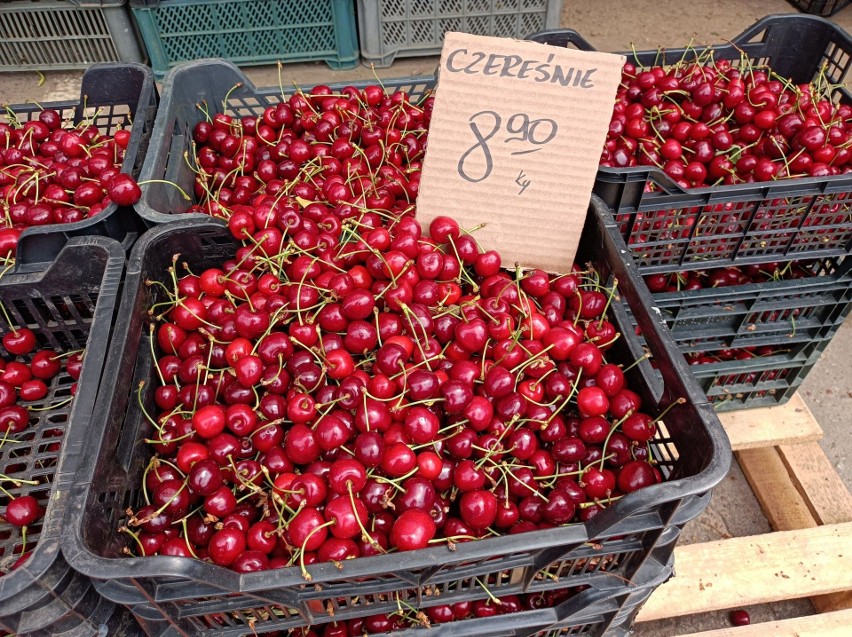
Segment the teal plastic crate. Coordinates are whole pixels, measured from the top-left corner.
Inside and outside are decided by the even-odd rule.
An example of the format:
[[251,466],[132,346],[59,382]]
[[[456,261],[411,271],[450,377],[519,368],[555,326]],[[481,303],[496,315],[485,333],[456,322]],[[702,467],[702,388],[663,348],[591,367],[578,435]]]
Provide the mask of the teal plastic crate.
[[333,69],[353,68],[359,62],[353,0],[131,0],[130,6],[156,76],[160,79],[170,67],[185,61],[213,57],[226,59],[243,66],[287,62],[324,61]]

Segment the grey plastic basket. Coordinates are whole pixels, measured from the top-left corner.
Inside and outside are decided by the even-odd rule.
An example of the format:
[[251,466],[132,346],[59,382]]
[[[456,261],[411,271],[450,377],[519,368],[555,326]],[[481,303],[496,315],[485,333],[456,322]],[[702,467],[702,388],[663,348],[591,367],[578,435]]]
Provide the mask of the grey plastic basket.
[[0,3],[0,71],[47,70],[65,70],[84,69],[92,64],[102,62],[145,62],[125,0],[41,0],[37,2],[21,0]]
[[562,0],[357,0],[360,48],[363,60],[377,67],[389,67],[396,58],[440,54],[445,32],[455,31],[481,35],[522,38],[537,31],[559,27]]

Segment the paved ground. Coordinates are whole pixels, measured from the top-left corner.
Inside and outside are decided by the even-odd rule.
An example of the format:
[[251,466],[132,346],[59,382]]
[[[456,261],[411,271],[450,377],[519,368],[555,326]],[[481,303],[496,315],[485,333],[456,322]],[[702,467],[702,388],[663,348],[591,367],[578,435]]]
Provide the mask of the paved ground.
[[[683,46],[693,39],[694,44],[716,43],[734,37],[763,15],[794,12],[794,8],[783,0],[693,0],[686,2],[667,0],[565,0],[561,25],[573,27],[601,50],[628,50],[633,44],[637,49]],[[852,439],[849,435],[852,406],[852,323],[848,320],[800,390],[826,433],[821,444],[852,490]],[[683,542],[697,542],[729,536],[743,536],[769,531],[769,526],[737,465],[717,490],[709,511],[686,527]],[[41,102],[76,97],[80,73],[48,73],[42,79],[36,73],[0,74],[0,103],[18,103],[28,99]],[[437,65],[436,57],[399,60],[391,68],[374,71],[363,66],[351,71],[333,72],[321,64],[289,64],[283,74],[288,83],[307,84],[379,77],[400,77],[432,73]],[[639,626],[636,634],[645,637],[661,637],[728,626],[727,613],[714,613]],[[809,602],[800,601],[749,609],[754,622],[812,613]],[[278,82],[278,70],[272,66],[245,70],[258,86],[275,86]],[[852,31],[852,7],[837,14],[835,22]]]

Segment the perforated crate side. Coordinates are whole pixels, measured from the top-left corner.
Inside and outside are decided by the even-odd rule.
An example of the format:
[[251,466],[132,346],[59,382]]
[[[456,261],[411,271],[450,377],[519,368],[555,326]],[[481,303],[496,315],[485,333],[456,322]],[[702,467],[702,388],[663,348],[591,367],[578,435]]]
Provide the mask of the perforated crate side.
[[[651,558],[645,570],[629,583],[606,590],[588,589],[552,607],[545,607],[486,618],[474,618],[377,634],[377,637],[553,637],[559,635],[606,635],[610,637],[628,637],[637,613],[656,588],[672,576],[671,546],[665,563]],[[134,615],[150,637],[177,637],[184,628],[179,629],[151,619],[157,610],[146,606],[133,607]],[[237,618],[239,613],[233,613],[230,618],[221,618],[218,626],[199,624],[196,630],[189,630],[189,634],[213,637],[236,637],[246,634],[241,622],[227,620]],[[262,621],[254,625],[255,634],[261,635],[274,630],[275,622]],[[387,611],[375,608],[373,615]],[[398,612],[398,607],[392,607],[389,612]],[[442,600],[435,600],[431,605],[439,604]],[[470,596],[471,600],[483,598]]]
[[353,3],[349,0],[302,0],[298,2],[273,2],[262,0],[131,0],[130,5],[156,75],[159,79],[172,67],[183,61],[214,57],[223,58],[241,65],[255,65],[282,62],[324,61],[333,69],[353,68],[358,62],[358,48]]
[[73,2],[54,0],[41,0],[37,2],[22,0],[0,3],[0,71],[47,70],[67,70],[84,69],[92,64],[104,62],[140,63],[145,61],[125,0],[80,0]]
[[[186,193],[193,193],[194,174],[184,156],[194,157],[192,134],[194,126],[205,119],[204,113],[196,105],[203,102],[211,115],[222,112],[234,117],[261,116],[267,106],[274,105],[287,98],[295,89],[287,88],[283,98],[280,87],[257,88],[232,62],[220,59],[191,61],[181,64],[167,74],[162,84],[162,97],[149,148],[140,176],[143,183],[141,199],[135,209],[145,224],[150,227],[164,223],[192,218],[210,221],[210,217],[200,214],[185,215],[186,211],[193,202],[185,200],[178,189],[170,184],[152,180],[175,183]],[[427,95],[434,85],[434,77],[422,77],[382,80],[386,92],[405,91],[414,102]],[[358,88],[376,83],[366,81],[347,84]],[[343,88],[345,84],[331,84],[332,91]],[[304,86],[303,90],[307,91],[312,87]]]
[[692,366],[694,377],[707,395],[708,399],[717,411],[723,411],[779,405],[788,401],[812,370],[831,340],[825,339],[813,342],[793,352],[742,361],[734,361]]
[[[0,284],[0,300],[16,326],[33,329],[40,347],[64,353],[87,348],[75,398],[70,403],[72,379],[65,371],[50,381],[48,395],[30,406],[42,411],[31,411],[30,426],[0,447],[0,473],[40,483],[33,485],[21,482],[19,487],[5,481],[4,486],[13,496],[29,494],[38,498],[46,508],[42,521],[28,529],[27,545],[33,549],[30,556],[21,566],[0,576],[0,628],[15,634],[40,635],[92,635],[112,614],[114,603],[102,599],[86,576],[74,572],[59,553],[59,540],[73,478],[83,456],[104,363],[125,255],[120,244],[102,237],[73,238],[50,267],[39,272],[6,274]],[[0,566],[6,572],[19,556],[23,545],[20,529],[0,522]]]
[[440,53],[445,32],[452,31],[502,37],[521,38],[538,31],[558,27],[561,14],[562,0],[358,0],[358,24],[361,55],[364,60],[380,68],[390,66],[397,57],[435,55]]
[[[542,590],[583,584],[602,591],[631,581],[658,547],[673,545],[682,526],[706,508],[712,488],[726,473],[730,457],[726,436],[701,392],[691,381],[683,359],[664,334],[662,324],[641,309],[650,304],[646,292],[618,256],[623,246],[605,232],[597,215],[583,246],[606,246],[593,256],[605,279],[612,272],[639,317],[653,351],[665,362],[664,383],[646,381],[637,371],[628,373],[651,414],[676,401],[651,448],[668,482],[626,496],[585,524],[460,544],[452,552],[443,547],[346,561],[343,570],[328,563],[310,565],[311,585],[306,587],[299,567],[243,575],[197,560],[158,557],[120,558],[126,540],[115,532],[128,506],[136,505],[140,496],[136,486],[151,453],[142,443],[151,427],[136,404],[135,388],[144,380],[141,405],[151,406],[154,369],[144,310],[158,292],[141,281],[161,277],[175,252],[195,270],[231,257],[237,246],[220,224],[190,220],[164,225],[145,234],[131,256],[113,347],[96,410],[107,422],[85,468],[80,471],[69,509],[69,532],[63,536],[63,552],[74,568],[94,578],[99,592],[113,600],[134,607],[145,604],[154,615],[148,621],[162,617],[174,627],[192,634],[219,634],[215,630],[282,629],[368,615],[400,591],[411,601],[426,600],[437,590],[447,602],[455,596],[500,594],[504,591]],[[703,450],[699,453],[681,453],[682,446]],[[619,357],[618,343],[611,356]]]
[[812,276],[757,283],[653,294],[653,298],[680,349],[685,353],[714,349],[791,345],[829,337],[852,308],[852,257],[818,260],[801,267]]

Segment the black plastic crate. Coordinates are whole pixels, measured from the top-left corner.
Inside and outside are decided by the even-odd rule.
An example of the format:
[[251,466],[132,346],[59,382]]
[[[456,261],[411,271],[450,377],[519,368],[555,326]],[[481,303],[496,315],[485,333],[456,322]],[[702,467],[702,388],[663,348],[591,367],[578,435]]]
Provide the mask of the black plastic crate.
[[788,2],[804,13],[826,17],[832,16],[850,4],[850,0],[788,0]]
[[[761,183],[682,189],[660,169],[645,166],[619,169],[604,167],[598,169],[594,190],[614,211],[621,230],[642,272],[672,272],[715,265],[740,264],[852,254],[852,175],[782,180]],[[833,92],[833,100],[852,104],[852,95],[842,86],[852,65],[852,38],[836,24],[818,17],[789,14],[764,17],[727,44],[700,49],[671,49],[626,53],[628,60],[640,65],[669,64],[712,50],[714,60],[730,60],[738,67],[743,54],[749,61],[765,65],[797,84],[810,82],[823,72],[827,83],[838,86]],[[544,31],[529,38],[552,45],[590,49],[590,45],[570,31]]]
[[[636,615],[657,587],[674,575],[672,558],[665,565],[652,558],[637,578],[626,584],[620,584],[607,591],[590,590],[579,593],[555,606],[485,618],[474,618],[383,633],[375,633],[376,637],[554,637],[572,635],[605,635],[609,637],[626,637],[631,634]],[[181,633],[164,622],[151,622],[139,619],[148,637],[178,637]],[[252,634],[244,632],[227,632],[223,630],[215,634]],[[641,578],[648,573],[654,574],[648,581]],[[300,631],[294,631],[292,637],[300,637]],[[135,637],[134,633],[127,633],[128,637]],[[137,607],[136,612],[143,612]]]
[[[53,108],[60,112],[64,120],[70,120],[75,124],[89,119],[102,133],[112,134],[119,128],[130,128],[131,135],[120,171],[138,178],[151,135],[157,110],[158,96],[151,69],[141,64],[103,63],[90,66],[82,77],[79,99],[41,104],[28,103],[8,106],[20,122],[36,119],[43,108]],[[45,264],[57,256],[70,236],[99,235],[115,239],[129,249],[143,227],[132,208],[120,207],[112,203],[96,216],[73,223],[49,225],[29,228],[22,233],[18,246],[18,255],[24,262]]]
[[[38,636],[58,634],[80,636],[96,634],[113,612],[114,604],[99,595],[87,577],[72,570],[60,553],[60,536],[65,530],[64,517],[75,474],[87,449],[92,414],[103,369],[126,254],[118,243],[105,237],[79,237],[70,239],[55,261],[43,270],[25,273],[16,272],[5,275],[0,283],[0,300],[17,326],[34,330],[40,346],[63,352],[87,348],[75,398],[70,404],[30,414],[30,426],[0,446],[0,473],[24,479],[43,479],[43,484],[14,487],[7,481],[3,486],[14,495],[33,495],[47,508],[43,520],[28,531],[27,547],[37,542],[28,560],[16,570],[5,572],[20,555],[21,539],[19,529],[0,522],[0,566],[5,573],[0,578],[0,628],[13,634]],[[29,406],[42,408],[69,399],[73,379],[64,371],[50,382],[48,396]],[[0,346],[4,358],[9,354]]]
[[[190,166],[194,163],[194,145],[192,134],[194,126],[205,119],[205,115],[197,106],[203,103],[210,117],[218,113],[225,113],[235,117],[260,116],[267,106],[276,104],[295,92],[293,87],[257,88],[233,63],[219,59],[211,59],[184,63],[171,70],[163,81],[161,102],[151,139],[150,147],[141,172],[140,181],[155,179],[172,183],[148,183],[142,185],[142,197],[136,208],[139,215],[148,226],[175,221],[175,214],[184,213],[196,200],[186,200],[175,184],[192,197],[194,174]],[[434,86],[435,80],[430,76],[424,77],[381,81],[387,92],[403,90],[415,101]],[[211,219],[207,215],[191,213],[191,217],[182,215],[181,220],[190,218]],[[348,84],[359,88],[378,83],[361,81]],[[333,84],[332,88],[341,89],[345,84]]]
[[[603,209],[598,200],[591,210],[579,262],[593,261],[603,277],[617,276],[620,292],[633,310],[663,373],[661,382],[645,363],[629,371],[629,384],[641,394],[648,413],[655,414],[674,404],[652,448],[668,481],[626,496],[587,523],[531,533],[459,544],[453,552],[444,547],[349,560],[340,568],[328,563],[309,566],[310,585],[297,567],[242,575],[209,563],[170,557],[129,558],[120,556],[125,543],[116,531],[127,507],[136,505],[140,497],[137,487],[151,451],[142,443],[151,430],[137,403],[137,387],[145,380],[140,402],[151,408],[155,374],[144,308],[156,301],[157,287],[144,286],[143,281],[162,277],[176,253],[195,270],[232,258],[237,246],[224,226],[205,219],[164,225],[145,234],[132,253],[112,349],[96,408],[100,420],[93,428],[91,459],[78,475],[62,551],[75,569],[92,577],[98,590],[109,599],[129,606],[146,627],[166,622],[183,634],[223,636],[265,632],[396,611],[399,598],[414,605],[432,605],[488,596],[586,585],[603,594],[627,585],[656,560],[658,574],[665,565],[683,525],[705,509],[712,489],[726,473],[730,462],[729,442],[705,397],[691,379],[687,367],[659,319],[645,311],[652,301],[634,266],[620,257],[625,243],[603,225]],[[625,345],[617,341],[610,360],[634,361]],[[603,623],[585,631],[599,635]]]
[[[799,264],[810,276],[757,283],[651,294],[655,310],[666,324],[674,341],[685,357],[697,382],[718,411],[784,404],[794,394],[852,311],[852,257],[830,257]],[[743,350],[750,352],[751,358],[730,358]],[[716,358],[716,362],[697,362],[702,356],[704,360]],[[633,354],[641,356],[641,349],[635,349]],[[633,326],[635,320],[627,309]]]

